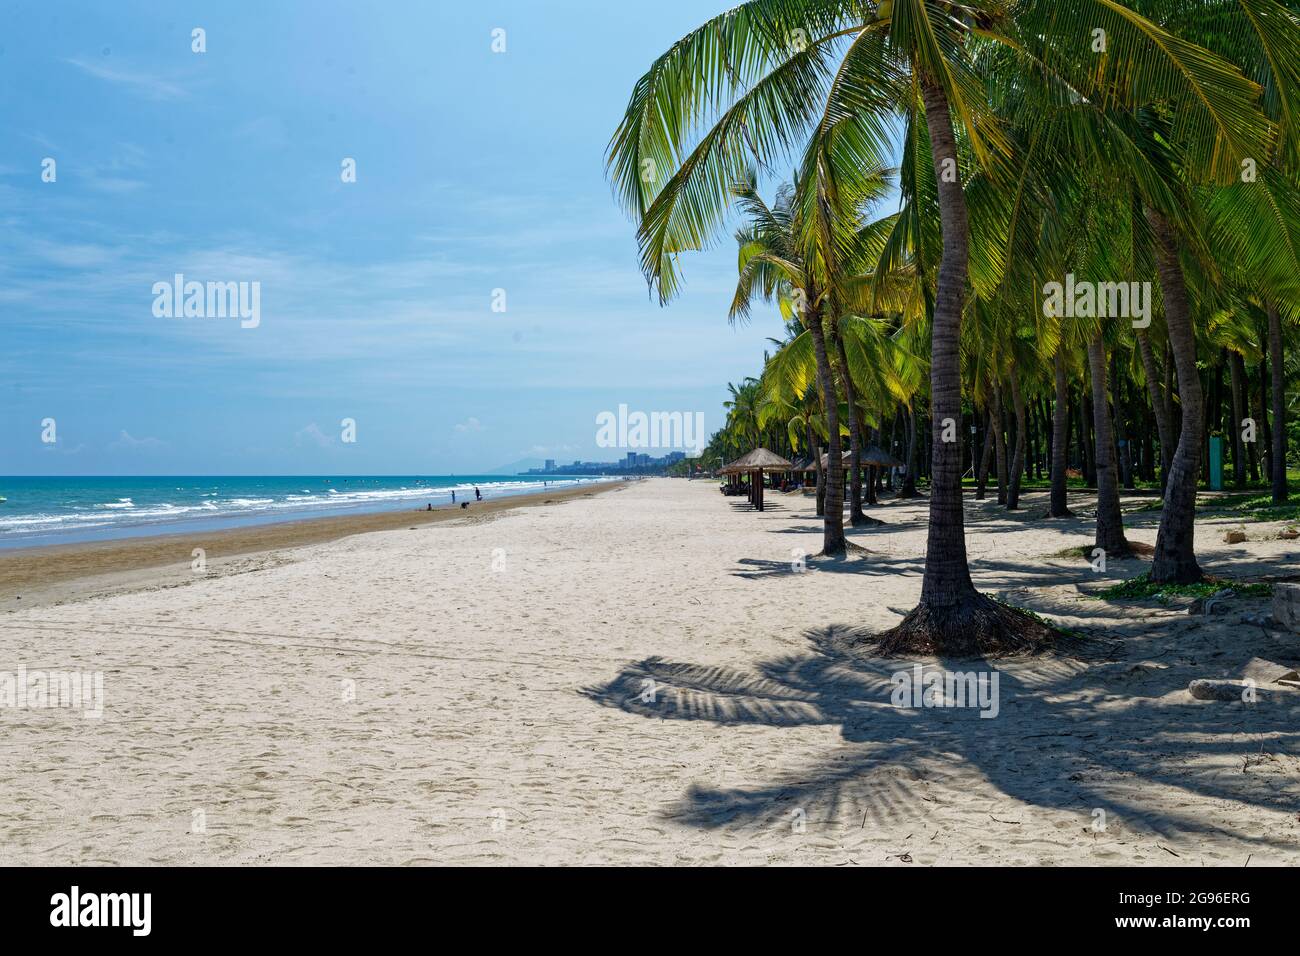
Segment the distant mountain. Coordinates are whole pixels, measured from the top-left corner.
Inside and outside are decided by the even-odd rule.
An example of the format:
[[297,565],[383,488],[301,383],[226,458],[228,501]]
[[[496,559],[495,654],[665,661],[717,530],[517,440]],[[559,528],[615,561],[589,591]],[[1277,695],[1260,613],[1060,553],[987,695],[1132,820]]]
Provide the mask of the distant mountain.
[[484,474],[493,475],[508,475],[513,476],[534,468],[542,468],[546,462],[542,459],[538,458],[525,458],[487,470]]

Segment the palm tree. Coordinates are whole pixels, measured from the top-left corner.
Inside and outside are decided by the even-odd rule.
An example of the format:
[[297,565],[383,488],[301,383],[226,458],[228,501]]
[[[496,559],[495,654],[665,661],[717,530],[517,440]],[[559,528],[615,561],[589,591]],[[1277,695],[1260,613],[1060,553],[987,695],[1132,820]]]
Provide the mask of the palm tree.
[[[1223,59],[1178,39],[1115,0],[975,0],[962,4],[933,0],[751,0],[711,20],[670,47],[638,82],[610,146],[609,169],[628,211],[637,219],[643,271],[664,302],[678,291],[677,254],[710,242],[727,213],[730,188],[753,159],[764,167],[811,136],[803,169],[816,166],[815,190],[804,190],[808,202],[833,203],[832,187],[866,167],[884,167],[894,122],[925,127],[934,180],[943,250],[935,276],[931,344],[932,477],[926,563],[919,605],[880,640],[881,652],[997,652],[1039,645],[1054,639],[1052,630],[977,593],[970,579],[963,531],[960,442],[944,440],[961,420],[960,333],[970,273],[971,225],[963,181],[979,169],[1011,191],[1012,145],[990,104],[989,85],[1049,87],[1066,103],[1103,103],[1133,110],[1152,103],[1177,107],[1181,131],[1213,140],[1204,160],[1221,174],[1266,139],[1267,125],[1256,122],[1257,87]],[[824,396],[834,394],[821,332],[814,338]],[[1093,54],[1094,30],[1105,31],[1108,56]],[[810,328],[820,328],[821,315],[813,314]]]
[[839,401],[827,343],[829,333],[834,348],[835,326],[824,319],[823,285],[802,241],[807,227],[802,217],[806,202],[792,187],[783,187],[770,208],[758,194],[754,174],[750,171],[732,188],[749,222],[736,234],[740,247],[739,278],[728,317],[733,321],[747,319],[755,295],[779,302],[783,312],[807,330],[815,362],[817,381],[826,417],[828,457],[824,502],[823,555],[843,554],[847,547],[843,524],[844,474],[841,454]]
[[731,398],[722,403],[727,411],[727,433],[736,440],[734,447],[738,449],[738,456],[760,444],[761,425],[759,421],[759,381],[751,377],[746,379],[738,386],[729,382],[728,387]]

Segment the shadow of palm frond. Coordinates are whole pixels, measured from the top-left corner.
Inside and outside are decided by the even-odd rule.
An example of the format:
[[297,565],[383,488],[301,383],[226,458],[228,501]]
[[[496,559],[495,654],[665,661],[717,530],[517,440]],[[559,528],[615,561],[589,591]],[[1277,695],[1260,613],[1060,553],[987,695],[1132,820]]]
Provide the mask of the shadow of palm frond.
[[[921,667],[999,674],[998,714],[990,720],[976,708],[893,706],[894,677],[919,663],[873,658],[853,649],[863,632],[834,624],[806,632],[809,652],[757,661],[752,670],[682,663],[651,657],[628,665],[609,682],[580,691],[598,704],[651,718],[784,728],[838,727],[842,743],[828,752],[770,771],[767,782],[737,787],[693,785],[663,809],[666,819],[705,829],[742,825],[776,826],[803,812],[810,822],[883,826],[923,820],[952,803],[977,780],[990,791],[990,806],[1071,811],[1085,827],[1099,808],[1136,832],[1159,835],[1220,832],[1231,823],[1209,821],[1191,799],[1239,801],[1296,815],[1300,803],[1295,769],[1300,769],[1300,695],[1246,708],[1169,698],[1172,690],[1187,687],[1185,672],[1141,669],[1125,662],[1100,664],[1071,659],[1039,658],[997,668],[988,660],[927,661]],[[1242,832],[1240,828],[1229,835],[1251,845],[1295,848],[1294,834]],[[1270,760],[1290,762],[1258,777],[1224,770],[1266,755]],[[1212,758],[1189,767],[1189,757]]]
[[651,657],[627,667],[608,684],[582,690],[584,695],[605,706],[612,706],[645,716],[671,720],[708,720],[718,723],[759,723],[775,726],[792,726],[830,722],[817,708],[814,699],[789,686],[745,672],[724,667],[674,663]]

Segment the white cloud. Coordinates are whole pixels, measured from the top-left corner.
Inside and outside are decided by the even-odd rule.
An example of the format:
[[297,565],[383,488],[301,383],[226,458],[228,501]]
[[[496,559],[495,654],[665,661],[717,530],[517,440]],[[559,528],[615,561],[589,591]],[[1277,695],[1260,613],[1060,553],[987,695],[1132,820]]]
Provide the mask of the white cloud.
[[156,448],[165,446],[166,442],[154,437],[135,438],[130,433],[122,429],[118,440],[110,444],[110,448],[127,449]]
[[136,180],[122,177],[102,176],[94,176],[88,179],[88,186],[101,192],[118,195],[131,193],[145,187],[147,183],[141,180]]
[[294,436],[295,444],[299,446],[309,440],[322,448],[327,448],[334,444],[334,438],[324,433],[314,421],[296,432]]
[[478,432],[482,430],[481,422],[475,417],[469,417],[465,422],[456,424],[453,429],[458,432]]
[[93,77],[126,87],[151,99],[160,100],[176,99],[187,95],[185,90],[176,84],[148,74],[122,69],[117,69],[75,58],[70,58],[65,60]]

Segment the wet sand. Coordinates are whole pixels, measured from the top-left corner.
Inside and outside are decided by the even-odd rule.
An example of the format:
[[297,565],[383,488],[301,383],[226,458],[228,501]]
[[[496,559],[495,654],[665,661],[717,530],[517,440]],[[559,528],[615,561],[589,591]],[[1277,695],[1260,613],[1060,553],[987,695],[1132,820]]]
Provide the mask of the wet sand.
[[[193,577],[194,549],[202,549],[209,568],[217,573],[234,565],[248,568],[274,562],[271,553],[323,543],[354,535],[387,530],[416,529],[446,521],[471,520],[507,510],[590,496],[622,482],[486,499],[463,508],[458,504],[439,507],[430,512],[422,508],[302,519],[209,531],[162,534],[154,536],[0,551],[0,609],[11,611],[122,591],[144,586],[183,582]],[[250,555],[263,555],[263,560],[249,560]]]

